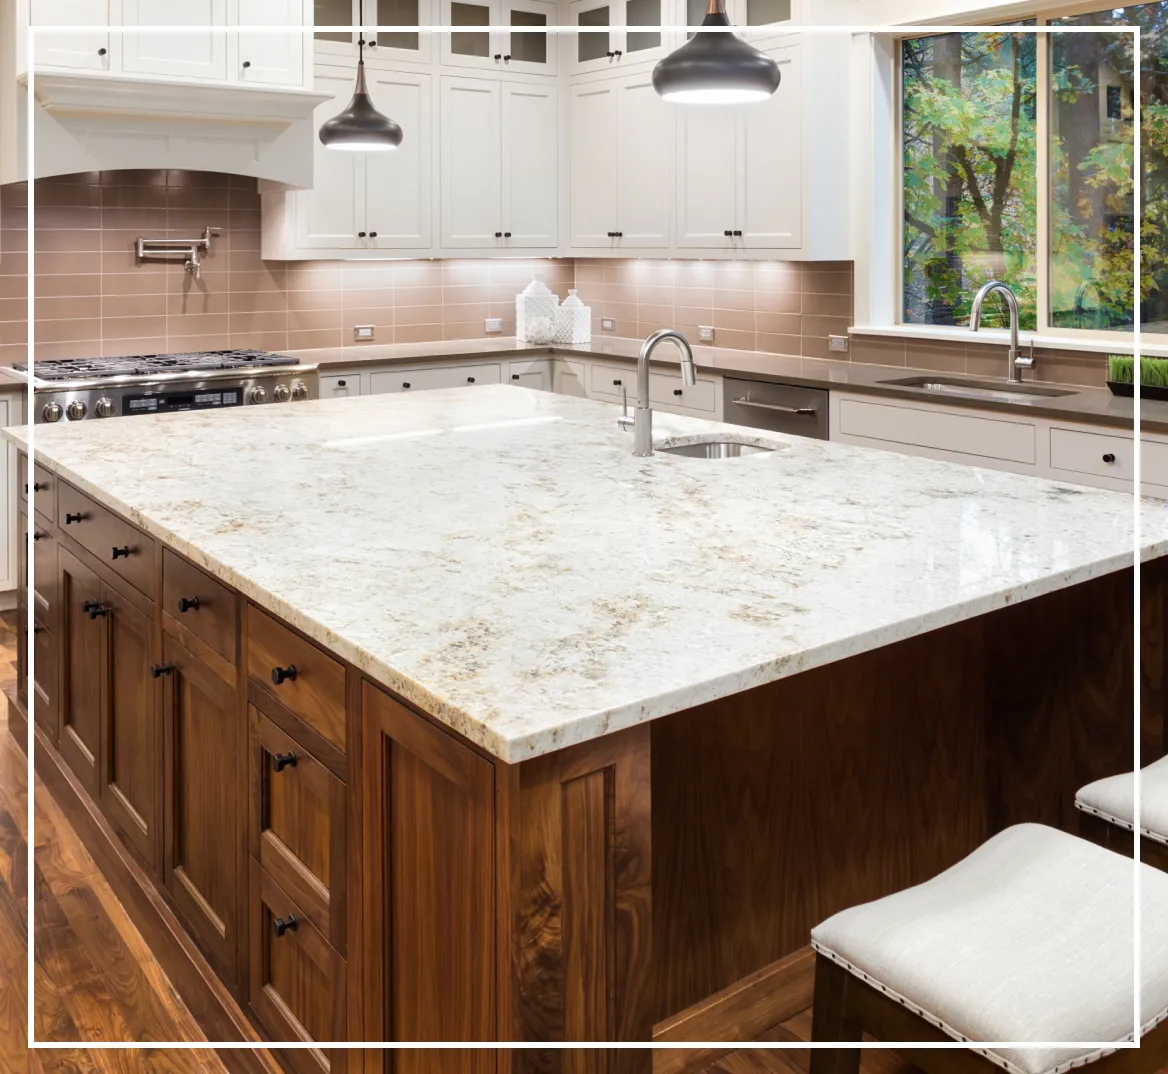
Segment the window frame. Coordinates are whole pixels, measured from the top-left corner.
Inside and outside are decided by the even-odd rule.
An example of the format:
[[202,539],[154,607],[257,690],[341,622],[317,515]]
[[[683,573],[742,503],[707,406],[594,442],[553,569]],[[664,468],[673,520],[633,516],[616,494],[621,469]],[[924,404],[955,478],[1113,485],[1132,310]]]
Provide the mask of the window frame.
[[[1024,331],[1038,339],[1075,343],[1088,349],[1131,348],[1134,332],[1057,327],[1050,323],[1051,235],[1051,199],[1052,193],[1050,139],[1051,97],[1051,36],[1047,33],[1036,33],[1036,117],[1037,165],[1036,188],[1038,246],[1036,256],[1037,288],[1037,321],[1035,329]],[[970,331],[962,326],[920,325],[904,321],[905,266],[904,261],[905,224],[904,213],[904,99],[903,42],[937,35],[922,33],[896,35],[893,58],[895,115],[893,124],[896,206],[894,258],[895,306],[891,323],[897,328],[909,331]],[[1017,19],[1033,20],[1036,26],[1049,26],[1054,19],[1111,10],[1104,0],[1077,0],[1070,3],[1040,6],[1036,10],[1014,13]],[[1163,346],[1168,346],[1168,335],[1144,334],[1149,342],[1163,340]],[[1013,23],[1002,23],[1001,29],[1026,29]],[[984,20],[958,23],[982,27]]]

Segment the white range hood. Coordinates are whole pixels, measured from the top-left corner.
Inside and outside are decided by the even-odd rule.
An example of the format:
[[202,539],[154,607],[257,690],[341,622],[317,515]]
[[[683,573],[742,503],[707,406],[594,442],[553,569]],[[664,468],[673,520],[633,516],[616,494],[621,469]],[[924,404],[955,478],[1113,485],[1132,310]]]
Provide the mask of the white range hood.
[[[291,188],[311,188],[316,135],[313,112],[329,96],[310,90],[212,82],[183,81],[55,70],[35,73],[32,79],[35,101],[35,174],[37,178],[85,171],[174,168],[243,174]],[[29,75],[18,77],[17,117],[21,128],[25,122]]]

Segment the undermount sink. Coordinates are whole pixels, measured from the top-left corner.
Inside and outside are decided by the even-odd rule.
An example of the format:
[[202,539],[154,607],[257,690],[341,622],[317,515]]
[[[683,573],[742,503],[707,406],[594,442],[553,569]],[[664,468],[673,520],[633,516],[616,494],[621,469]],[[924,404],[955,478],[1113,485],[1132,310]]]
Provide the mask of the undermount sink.
[[1028,383],[1013,383],[1005,381],[983,381],[927,375],[880,381],[885,385],[915,388],[932,394],[1010,402],[1039,398],[1056,398],[1077,394],[1071,390],[1044,387]]
[[723,435],[689,439],[683,443],[654,448],[656,452],[684,457],[706,459],[730,459],[775,452],[786,445],[772,444],[757,441],[748,442],[744,439],[735,439]]

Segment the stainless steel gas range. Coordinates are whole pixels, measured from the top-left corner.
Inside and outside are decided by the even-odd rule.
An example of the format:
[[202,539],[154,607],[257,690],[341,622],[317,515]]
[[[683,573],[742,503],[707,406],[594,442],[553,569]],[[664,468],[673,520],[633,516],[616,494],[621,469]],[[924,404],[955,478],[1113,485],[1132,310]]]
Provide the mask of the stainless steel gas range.
[[[317,366],[300,364],[296,358],[252,350],[220,350],[179,354],[36,361],[32,379],[34,420],[38,422],[78,421],[88,419],[300,401],[318,397]],[[28,378],[27,364],[15,364],[12,370]]]

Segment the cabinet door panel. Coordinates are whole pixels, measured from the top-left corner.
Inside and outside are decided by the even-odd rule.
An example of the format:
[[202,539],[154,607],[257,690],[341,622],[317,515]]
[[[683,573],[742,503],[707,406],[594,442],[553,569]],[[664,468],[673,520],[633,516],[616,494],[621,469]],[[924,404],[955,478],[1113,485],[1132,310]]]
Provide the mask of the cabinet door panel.
[[[407,1041],[487,1041],[495,1039],[494,955],[493,770],[490,763],[367,683],[363,692],[363,796],[366,869],[371,870],[363,916],[373,926],[365,938],[366,950],[380,955],[366,959],[367,1031],[376,1039]],[[494,1060],[489,1050],[461,1054],[443,1069],[441,1052],[403,1053],[396,1069],[412,1071],[493,1071]]]
[[504,231],[512,233],[506,243],[513,247],[556,247],[558,240],[558,99],[555,87],[539,84],[507,83],[503,85],[502,110],[503,166],[502,185]]
[[776,50],[770,53],[781,65],[782,81],[780,89],[767,101],[743,107],[744,137],[740,219],[736,226],[742,230],[741,244],[749,248],[795,249],[802,245],[802,99],[800,49],[796,46]]
[[370,92],[378,109],[396,121],[403,128],[403,141],[396,150],[386,153],[373,153],[366,156],[366,224],[370,235],[369,246],[378,249],[427,249],[433,244],[432,229],[432,89],[429,75],[369,71]]
[[245,720],[234,690],[169,636],[164,637],[164,660],[173,670],[164,678],[165,770],[164,875],[168,888],[204,950],[228,978],[235,976],[237,940],[244,888],[240,874],[243,852],[243,759],[245,751]]
[[503,231],[501,215],[501,88],[499,82],[470,78],[443,77],[441,93],[441,125],[442,246],[449,248],[497,247],[501,241],[495,234]]
[[129,74],[166,76],[176,78],[227,79],[227,32],[208,29],[206,33],[174,33],[156,32],[152,28],[174,26],[224,26],[226,22],[226,0],[123,0],[123,22],[127,27],[138,26],[152,29],[143,31],[125,30],[123,41],[123,70]]
[[[274,29],[254,32],[241,30],[238,36],[238,76],[243,82],[287,86],[303,86],[305,74],[304,61],[305,35],[300,32],[281,32]],[[244,27],[297,27],[302,24],[304,7],[302,0],[237,0],[239,7],[239,26]]]
[[617,87],[611,82],[572,86],[570,105],[570,188],[571,246],[587,248],[609,248],[614,244],[610,233],[617,229],[617,148],[613,133],[617,128]]
[[[314,189],[292,194],[296,206],[297,246],[309,249],[358,249],[366,244],[358,233],[366,230],[365,195],[366,162],[362,153],[330,150],[314,138]],[[334,97],[315,108],[313,124],[314,130],[346,108],[353,95],[354,77],[351,69],[319,69],[315,71],[314,86],[319,93],[332,92]]]
[[680,247],[725,249],[731,247],[733,239],[724,233],[738,228],[739,148],[740,108],[749,106],[704,105],[679,109],[677,123],[678,150],[677,155],[677,242]]
[[556,75],[557,65],[558,39],[556,35],[547,32],[547,28],[555,25],[559,22],[556,4],[543,0],[509,0],[503,4],[503,25],[510,28],[504,35],[504,61],[507,69],[550,75]]
[[154,645],[152,618],[130,604],[114,589],[103,582],[101,600],[106,612],[106,653],[103,684],[105,727],[102,740],[105,748],[101,797],[104,809],[117,828],[151,868],[156,864],[157,806],[161,761],[156,680],[150,674]]
[[624,247],[666,248],[670,245],[673,185],[673,124],[676,111],[657,94],[647,74],[622,81],[618,89],[617,114],[617,228],[621,233],[620,243]]
[[101,694],[103,647],[103,624],[101,618],[93,619],[83,607],[88,602],[100,602],[101,586],[97,576],[63,548],[59,550],[60,629],[62,649],[60,736],[60,752],[94,800],[99,799],[101,746]]
[[[38,36],[34,43],[36,65],[68,68],[77,70],[108,71],[110,39],[109,31],[95,30],[86,32],[77,31]],[[30,23],[34,26],[107,26],[110,21],[109,0],[31,0]]]

